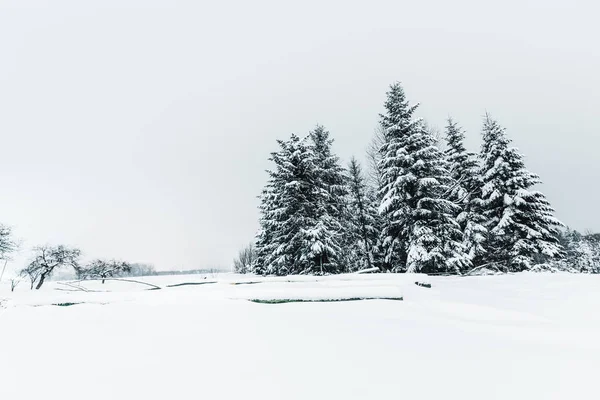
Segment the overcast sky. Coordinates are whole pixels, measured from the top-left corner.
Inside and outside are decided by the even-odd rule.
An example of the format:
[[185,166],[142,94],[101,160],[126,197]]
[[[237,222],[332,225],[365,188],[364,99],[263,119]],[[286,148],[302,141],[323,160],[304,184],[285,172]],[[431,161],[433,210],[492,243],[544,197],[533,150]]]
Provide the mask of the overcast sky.
[[64,243],[79,246],[88,257],[112,257],[153,263],[159,268],[229,267],[237,249],[252,240],[257,228],[257,197],[265,181],[268,153],[275,149],[275,139],[306,133],[317,123],[327,126],[336,140],[334,147],[345,162],[352,154],[362,158],[376,124],[389,83],[401,80],[411,101],[421,103],[419,114],[441,129],[450,114],[466,128],[470,149],[478,149],[482,116],[487,110],[505,126],[515,145],[525,154],[528,167],[543,177],[542,189],[556,208],[558,217],[573,228],[600,230],[598,207],[600,168],[599,146],[600,98],[599,8],[596,1],[509,0],[499,1],[299,1],[162,1],[0,0],[0,222],[13,226],[23,240],[24,258],[32,245]]

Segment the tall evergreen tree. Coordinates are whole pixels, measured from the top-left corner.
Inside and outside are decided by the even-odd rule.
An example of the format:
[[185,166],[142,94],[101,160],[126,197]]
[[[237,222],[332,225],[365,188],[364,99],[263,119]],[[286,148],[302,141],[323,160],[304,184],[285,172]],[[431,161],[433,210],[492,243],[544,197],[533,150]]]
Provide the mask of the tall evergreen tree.
[[407,255],[407,245],[409,233],[407,222],[410,210],[407,200],[404,185],[399,185],[401,176],[405,174],[406,166],[403,158],[397,157],[401,150],[406,155],[405,141],[419,125],[419,120],[414,119],[413,114],[419,105],[409,105],[402,87],[397,83],[392,85],[387,93],[385,104],[386,113],[380,115],[380,126],[383,131],[383,142],[379,151],[379,180],[378,197],[380,202],[379,211],[383,220],[381,235],[381,244],[384,257],[383,264],[385,269],[399,271],[405,270]]
[[312,187],[311,176],[311,155],[306,142],[293,134],[288,141],[278,141],[280,151],[272,153],[270,160],[274,162],[275,169],[268,172],[270,177],[266,187],[261,197],[261,230],[256,244],[257,250],[257,258],[254,271],[258,273],[282,275],[297,273],[309,267],[310,261],[306,258],[307,246],[305,232],[311,227],[307,217],[311,213],[310,206]]
[[483,126],[483,140],[481,152],[482,164],[481,176],[483,180],[482,199],[488,237],[486,244],[488,260],[506,271],[520,271],[529,269],[538,262],[561,255],[561,248],[558,242],[558,228],[563,225],[553,216],[554,210],[542,192],[531,190],[533,186],[540,183],[539,177],[526,169],[523,158],[516,148],[509,146],[510,142],[503,128],[487,114]]
[[385,104],[386,113],[381,116],[381,124],[385,130],[385,142],[381,148],[382,158],[380,162],[382,174],[380,191],[381,203],[379,210],[384,218],[382,233],[386,261],[395,271],[404,270],[411,272],[459,272],[468,261],[465,256],[461,242],[462,236],[459,225],[453,217],[456,211],[457,206],[443,197],[448,190],[449,177],[446,164],[440,151],[435,145],[436,140],[424,127],[421,120],[412,118],[418,105],[410,106],[401,85],[397,83],[390,87]]
[[340,261],[341,257],[340,238],[342,234],[341,221],[344,208],[343,198],[346,193],[344,173],[337,158],[331,151],[332,141],[329,137],[329,133],[321,127],[317,127],[305,140],[294,135],[287,141],[279,141],[280,151],[273,153],[270,159],[275,165],[275,169],[269,172],[269,180],[261,196],[261,227],[256,243],[257,256],[253,269],[255,273],[284,275],[289,274],[320,274],[340,272],[344,265]]
[[345,171],[340,164],[339,159],[332,151],[333,140],[323,126],[319,125],[309,133],[311,157],[313,191],[311,200],[313,212],[313,227],[307,232],[311,245],[311,251],[309,255],[313,261],[313,268],[305,273],[331,273],[342,272],[345,267],[340,245],[343,240],[343,221],[345,209],[345,197],[347,192]]
[[481,179],[479,162],[476,154],[467,151],[464,142],[465,136],[463,131],[456,122],[449,118],[447,123],[445,135],[446,141],[445,155],[452,181],[449,193],[449,199],[460,206],[456,218],[460,225],[463,233],[463,245],[472,263],[476,266],[482,262],[485,251],[483,244],[487,232],[484,226],[484,219],[482,212],[481,192],[483,184]]
[[348,168],[349,180],[349,191],[348,234],[350,241],[348,248],[349,252],[352,256],[354,267],[350,269],[357,270],[367,268],[371,268],[376,265],[375,255],[379,230],[379,216],[372,200],[369,196],[369,192],[359,162],[353,157],[350,162]]

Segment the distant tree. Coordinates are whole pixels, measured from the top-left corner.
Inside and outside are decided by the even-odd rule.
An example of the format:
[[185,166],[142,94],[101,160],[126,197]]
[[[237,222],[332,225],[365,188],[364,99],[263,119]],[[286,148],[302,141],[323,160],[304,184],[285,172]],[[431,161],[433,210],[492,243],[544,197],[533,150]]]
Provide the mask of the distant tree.
[[4,275],[5,270],[12,253],[17,250],[17,244],[13,237],[12,230],[10,227],[0,224],[0,261],[2,264],[2,270],[0,273],[0,282]]
[[485,244],[487,255],[487,261],[493,263],[504,271],[521,271],[530,269],[535,265],[560,256],[562,252],[558,239],[558,233],[562,223],[554,217],[554,211],[544,194],[531,188],[541,182],[539,177],[526,169],[523,155],[515,148],[509,146],[511,142],[502,127],[487,114],[484,119],[481,155],[482,162],[480,174],[483,180],[482,197],[483,213],[488,234]]
[[596,233],[585,233],[579,242],[577,247],[577,251],[580,255],[580,259],[579,263],[581,272],[590,273],[600,273],[600,234]]
[[93,279],[101,279],[104,285],[106,278],[112,278],[131,271],[131,266],[129,263],[121,261],[96,259],[91,262],[86,266],[84,276]]
[[129,271],[125,271],[121,274],[124,276],[152,276],[158,274],[154,266],[149,264],[141,263],[131,263]]
[[34,255],[33,259],[20,273],[30,278],[32,290],[36,282],[35,289],[40,289],[48,276],[50,276],[55,269],[64,266],[68,266],[77,267],[79,258],[81,254],[80,250],[75,248],[71,248],[61,245],[57,246],[44,246],[33,248]]
[[236,259],[234,259],[234,272],[242,274],[248,273],[251,271],[251,267],[256,257],[256,253],[253,242],[247,245],[247,246],[240,250]]
[[564,250],[564,255],[561,259],[550,261],[549,268],[569,272],[592,273],[596,274],[600,272],[600,241],[597,240],[599,234],[582,234],[574,230],[567,229],[559,234],[559,242]]
[[600,233],[598,233],[588,232],[590,231],[586,232],[584,236],[587,240],[598,243],[600,244]]

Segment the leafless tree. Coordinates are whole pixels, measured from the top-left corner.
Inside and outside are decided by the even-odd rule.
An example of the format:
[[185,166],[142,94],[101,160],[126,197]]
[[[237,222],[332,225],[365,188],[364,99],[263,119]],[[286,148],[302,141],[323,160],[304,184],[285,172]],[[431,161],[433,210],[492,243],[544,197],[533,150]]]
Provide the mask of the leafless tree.
[[7,264],[10,259],[11,254],[17,250],[18,246],[13,237],[12,230],[10,227],[0,224],[0,261],[2,264],[2,270],[0,273],[0,281],[2,280]]
[[72,266],[75,272],[76,277],[78,280],[82,280],[86,278],[87,271],[84,265],[77,264]]
[[368,172],[367,177],[369,186],[376,189],[380,187],[381,179],[381,172],[379,164],[381,157],[381,153],[380,151],[385,141],[385,129],[382,125],[378,125],[368,146],[367,151],[367,166]]
[[129,271],[123,273],[123,276],[147,276],[156,275],[156,271],[154,266],[149,264],[139,263],[131,263]]
[[29,265],[28,265],[20,271],[19,276],[25,278],[25,277],[29,279],[30,283],[30,289],[33,289],[35,283],[40,275],[42,269],[37,267],[37,266],[30,263]]
[[131,271],[131,264],[121,261],[112,260],[108,261],[106,260],[98,259],[91,262],[86,268],[82,270],[84,276],[94,279],[101,279],[103,285],[106,279],[121,275],[122,274]]
[[235,272],[244,274],[250,272],[251,266],[254,261],[256,257],[256,252],[253,243],[251,243],[239,251],[237,258],[234,261],[234,268]]
[[424,120],[423,123],[423,127],[425,131],[435,139],[435,143],[437,147],[438,147],[440,151],[444,151],[445,147],[445,142],[443,139],[443,135],[441,130],[436,126],[431,124]]
[[21,279],[20,277],[16,277],[11,279],[11,292],[14,292],[15,289],[21,281]]
[[61,245],[57,246],[43,246],[34,248],[34,259],[21,271],[21,275],[29,277],[32,290],[36,282],[35,289],[40,289],[48,276],[57,268],[64,266],[71,266],[78,269],[78,260],[81,254],[80,250],[75,248],[71,248]]

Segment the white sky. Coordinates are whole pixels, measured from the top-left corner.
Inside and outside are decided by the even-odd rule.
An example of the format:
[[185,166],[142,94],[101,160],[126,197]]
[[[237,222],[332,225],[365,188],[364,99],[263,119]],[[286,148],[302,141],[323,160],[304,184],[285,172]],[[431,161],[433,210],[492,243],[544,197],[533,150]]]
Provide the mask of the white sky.
[[487,110],[506,127],[515,144],[527,155],[527,165],[545,181],[542,188],[557,210],[557,216],[573,228],[600,230],[597,202],[600,165],[597,154],[600,99],[599,7],[595,1],[364,1],[213,1],[21,1],[0,0],[0,199],[0,221],[13,226],[24,242],[23,258],[31,246],[48,243],[79,245],[88,257],[113,257],[154,263],[160,269],[208,267],[228,267],[238,248],[253,239],[257,226],[257,197],[264,183],[268,153],[275,149],[275,139],[308,132],[317,122],[325,125],[336,139],[335,148],[346,162],[352,154],[362,158],[378,119],[389,83],[402,81],[410,100],[421,103],[420,114],[441,128],[450,113],[468,130],[470,148],[477,150],[482,115]]

